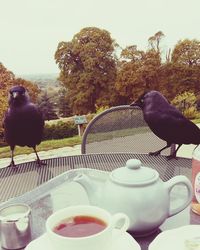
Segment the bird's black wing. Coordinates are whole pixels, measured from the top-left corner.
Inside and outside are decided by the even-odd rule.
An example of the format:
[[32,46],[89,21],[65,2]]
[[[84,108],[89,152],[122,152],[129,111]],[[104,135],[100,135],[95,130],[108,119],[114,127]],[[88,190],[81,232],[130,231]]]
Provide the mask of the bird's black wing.
[[193,123],[185,117],[178,111],[174,108],[172,107],[163,112],[159,111],[155,112],[152,112],[147,120],[147,122],[149,126],[156,135],[160,138],[170,143],[183,144],[199,144],[200,142],[200,129]]
[[7,115],[8,111],[7,110],[4,114],[2,121],[2,127],[5,128],[5,122]]
[[[37,145],[41,142],[43,134],[44,125],[44,121],[43,116],[39,108],[35,105],[31,103],[29,105],[25,106],[23,111],[23,115],[22,119],[24,120],[24,126],[26,133],[27,140],[26,141],[27,146],[33,147]],[[29,134],[30,132],[31,130],[31,134]]]
[[5,116],[4,125],[5,136],[6,140],[9,145],[14,145],[25,146],[34,147],[40,143],[43,137],[44,121],[42,114],[36,105],[35,105],[31,103],[27,103],[27,104],[17,109],[18,108],[13,108],[9,109]]

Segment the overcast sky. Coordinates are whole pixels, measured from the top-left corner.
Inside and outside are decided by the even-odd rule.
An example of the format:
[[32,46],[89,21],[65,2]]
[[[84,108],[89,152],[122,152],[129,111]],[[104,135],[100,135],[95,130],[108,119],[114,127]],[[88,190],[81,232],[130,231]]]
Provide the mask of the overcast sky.
[[82,28],[94,26],[105,29],[111,33],[111,37],[122,47],[129,45],[136,45],[141,49],[146,49],[148,38],[160,30],[166,35],[162,42],[163,49],[172,48],[179,40],[187,38],[200,40],[200,0],[0,0],[0,61],[7,68],[17,75],[25,74],[48,73],[56,73],[60,71],[55,63],[54,56],[57,46],[60,41],[70,41],[75,34],[79,32]]

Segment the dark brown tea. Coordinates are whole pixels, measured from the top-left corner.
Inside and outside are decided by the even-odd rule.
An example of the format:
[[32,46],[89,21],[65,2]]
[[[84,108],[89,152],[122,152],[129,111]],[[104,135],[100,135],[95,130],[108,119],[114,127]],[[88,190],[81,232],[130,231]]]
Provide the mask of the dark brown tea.
[[63,236],[68,237],[83,237],[92,235],[97,233],[105,229],[107,225],[106,224],[104,221],[98,218],[89,216],[84,216],[80,215],[82,216],[77,216],[65,219],[58,224],[53,230],[56,233]]

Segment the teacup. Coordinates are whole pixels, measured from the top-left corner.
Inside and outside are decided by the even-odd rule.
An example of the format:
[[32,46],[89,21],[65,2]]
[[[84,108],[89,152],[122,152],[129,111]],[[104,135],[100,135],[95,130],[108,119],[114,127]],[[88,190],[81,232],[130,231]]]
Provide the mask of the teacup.
[[[66,250],[66,249],[75,250],[110,250],[113,241],[117,238],[127,230],[129,226],[129,220],[128,216],[122,213],[117,213],[112,215],[107,211],[99,207],[87,205],[75,205],[77,206],[72,206],[59,210],[51,215],[46,221],[46,225],[47,235],[52,245],[53,249]],[[78,230],[75,224],[76,218],[78,222],[82,220],[78,226]],[[95,224],[97,222],[98,226],[94,225],[94,230],[92,224],[88,223],[88,221]],[[76,233],[73,236],[73,230]]]

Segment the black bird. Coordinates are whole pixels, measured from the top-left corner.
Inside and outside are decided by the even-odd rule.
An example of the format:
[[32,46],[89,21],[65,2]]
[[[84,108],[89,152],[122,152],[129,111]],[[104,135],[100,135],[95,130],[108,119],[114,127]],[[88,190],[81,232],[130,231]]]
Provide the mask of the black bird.
[[174,153],[167,158],[169,159],[176,158],[176,154],[178,150],[182,144],[196,144],[196,145],[200,144],[200,129],[194,123],[189,120],[178,110],[172,105],[168,101],[160,92],[156,91],[150,91],[143,94],[137,101],[130,104],[132,106],[138,106],[143,110],[144,119],[154,134],[163,140],[167,142],[166,146],[155,152],[151,152],[150,155],[159,155],[163,149],[170,147],[173,144],[178,144],[178,146]]
[[25,146],[32,147],[34,150],[37,158],[37,162],[39,166],[43,165],[37,153],[36,149],[36,145],[40,144],[43,135],[44,121],[42,114],[39,109],[36,105],[30,102],[28,94],[26,90],[23,86],[15,86],[10,89],[9,94],[9,107],[5,115],[3,123],[5,139],[9,145],[11,150],[11,162],[9,166],[15,166],[14,159],[14,150],[16,145],[21,146]]

